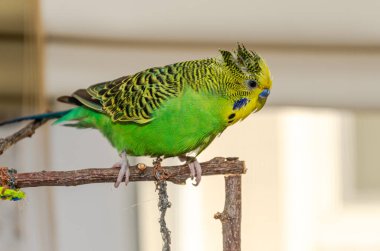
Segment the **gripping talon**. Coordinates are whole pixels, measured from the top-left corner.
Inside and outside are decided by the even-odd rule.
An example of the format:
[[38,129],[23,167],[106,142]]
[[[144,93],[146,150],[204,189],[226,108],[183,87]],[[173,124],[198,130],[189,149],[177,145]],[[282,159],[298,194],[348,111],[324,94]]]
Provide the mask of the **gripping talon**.
[[190,176],[192,180],[195,178],[195,183],[193,183],[194,186],[198,186],[201,180],[201,177],[202,171],[200,163],[198,162],[196,158],[184,156],[179,156],[180,161],[188,161],[188,165],[190,172]]
[[114,185],[115,188],[118,188],[120,184],[121,183],[123,178],[126,173],[126,169],[123,164],[120,168],[120,170],[116,181]]
[[194,162],[190,162],[189,164],[188,162],[188,166],[190,170],[190,176],[192,180],[194,179],[196,172]]
[[194,186],[198,186],[201,181],[202,175],[201,177],[202,171],[201,166],[199,162],[196,160],[193,162],[195,167],[196,173],[195,184],[193,183]]
[[113,168],[114,167],[120,167],[120,170],[116,181],[114,185],[115,188],[117,188],[120,184],[122,182],[124,175],[125,177],[125,184],[128,185],[129,181],[130,172],[128,160],[125,152],[124,150],[121,154],[122,160],[121,162],[114,164]]

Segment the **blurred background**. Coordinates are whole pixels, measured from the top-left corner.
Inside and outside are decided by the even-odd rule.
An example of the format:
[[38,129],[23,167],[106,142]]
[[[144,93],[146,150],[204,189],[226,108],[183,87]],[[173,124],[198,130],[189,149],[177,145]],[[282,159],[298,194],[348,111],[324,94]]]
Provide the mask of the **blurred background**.
[[[273,77],[273,90],[265,109],[227,130],[200,157],[201,162],[216,156],[237,156],[246,161],[248,172],[243,178],[242,250],[305,251],[380,251],[380,31],[379,0],[350,1],[336,0],[304,1],[300,0],[282,1],[185,1],[163,0],[159,1],[21,0],[1,0],[0,5],[0,120],[16,116],[50,110],[68,109],[67,105],[56,103],[56,98],[92,84],[130,74],[146,68],[186,60],[217,56],[220,48],[233,49],[238,41],[261,54],[269,64]],[[123,250],[161,250],[161,237],[159,232],[157,202],[154,184],[149,182],[114,189],[112,184],[89,185],[72,188],[26,188],[27,200],[16,203],[0,202],[0,250],[16,251]],[[117,153],[99,133],[93,130],[77,130],[60,126],[44,126],[30,139],[24,140],[0,157],[0,165],[15,168],[20,172],[43,170],[68,170],[95,167],[109,167],[119,159]],[[213,219],[213,214],[224,209],[224,179],[220,177],[204,177],[199,187],[169,185],[169,196],[173,205],[167,215],[174,250],[222,250],[221,223]],[[0,138],[10,134],[22,125],[0,127]],[[133,163],[144,161],[149,164],[150,159],[134,159]]]

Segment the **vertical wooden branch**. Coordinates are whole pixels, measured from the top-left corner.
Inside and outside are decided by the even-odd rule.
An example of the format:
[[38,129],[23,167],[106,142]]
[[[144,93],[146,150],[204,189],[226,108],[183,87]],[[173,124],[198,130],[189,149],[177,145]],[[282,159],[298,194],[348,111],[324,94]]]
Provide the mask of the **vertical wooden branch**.
[[223,251],[241,251],[241,175],[230,175],[225,177],[225,204],[224,209],[222,213],[216,213],[214,218],[220,220],[222,224],[223,240]]

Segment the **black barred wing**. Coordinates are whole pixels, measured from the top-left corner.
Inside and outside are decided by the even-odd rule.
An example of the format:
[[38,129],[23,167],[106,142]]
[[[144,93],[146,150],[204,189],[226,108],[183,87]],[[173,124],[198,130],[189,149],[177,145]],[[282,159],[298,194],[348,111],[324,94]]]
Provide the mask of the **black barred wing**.
[[122,77],[113,81],[97,84],[90,87],[86,90],[91,98],[87,105],[85,101],[89,98],[79,92],[77,97],[75,92],[73,97],[78,99],[81,103],[95,110],[102,111],[111,117],[113,122],[123,122],[132,121],[138,123],[146,123],[153,119],[151,114],[162,105],[167,100],[172,97],[176,97],[183,90],[183,79],[180,74],[176,72],[175,68],[172,64],[171,66],[153,68],[136,74],[132,76]]

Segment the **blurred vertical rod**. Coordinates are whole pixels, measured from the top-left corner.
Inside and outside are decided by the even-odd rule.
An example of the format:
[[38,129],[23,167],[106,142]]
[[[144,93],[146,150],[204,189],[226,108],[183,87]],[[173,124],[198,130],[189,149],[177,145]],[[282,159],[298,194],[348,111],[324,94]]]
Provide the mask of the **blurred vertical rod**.
[[230,175],[225,177],[225,204],[224,209],[222,213],[216,213],[214,218],[220,220],[222,224],[223,242],[223,251],[241,251],[241,175]]
[[[44,72],[45,45],[44,32],[42,18],[42,0],[23,0],[24,4],[24,70],[22,88],[22,114],[33,114],[46,111],[45,83]],[[29,217],[33,214],[33,219],[24,222],[23,234],[28,241],[25,243],[37,243],[30,247],[27,244],[28,250],[49,251],[53,251],[58,250],[58,244],[56,228],[54,201],[53,196],[54,191],[50,189],[44,188],[34,192],[36,199],[31,203],[35,203],[28,212]],[[26,149],[21,151],[29,152],[23,159],[24,162],[31,162],[31,166],[38,167],[44,166],[50,167],[50,160],[49,133],[46,127],[41,129],[40,133],[39,142],[36,142],[38,146],[38,151],[33,151],[36,149]],[[25,227],[31,224],[38,224],[39,228],[38,234],[30,237],[34,230],[33,227]]]

